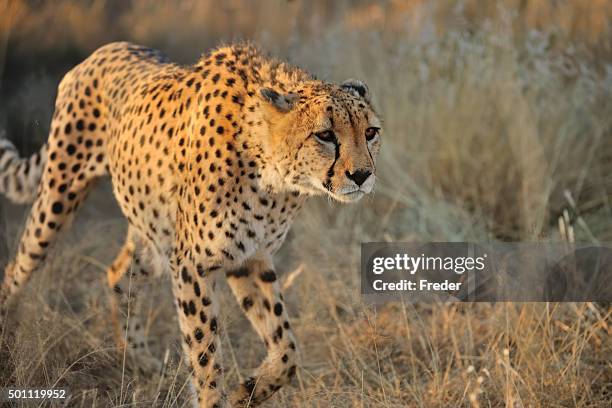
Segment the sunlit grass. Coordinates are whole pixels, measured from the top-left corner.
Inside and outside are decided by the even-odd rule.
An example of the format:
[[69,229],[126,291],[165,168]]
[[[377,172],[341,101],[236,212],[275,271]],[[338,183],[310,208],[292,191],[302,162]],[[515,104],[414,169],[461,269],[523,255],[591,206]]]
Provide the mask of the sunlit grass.
[[[121,9],[112,1],[43,3],[38,10],[23,2],[0,3],[0,25],[9,35],[10,56],[36,55],[39,50],[75,47],[81,54],[118,37],[158,46],[183,61],[193,60],[219,39],[254,38],[269,50],[311,70],[321,78],[338,81],[357,76],[368,83],[385,125],[375,194],[350,207],[316,199],[307,205],[277,259],[278,269],[286,274],[303,267],[287,289],[288,308],[301,345],[302,367],[293,386],[284,388],[268,407],[609,407],[612,389],[610,308],[591,304],[554,304],[388,305],[375,309],[362,303],[359,294],[359,243],[368,241],[559,240],[557,217],[565,209],[583,221],[574,225],[577,241],[612,240],[612,206],[609,199],[612,186],[612,68],[605,59],[610,28],[600,21],[612,12],[607,2],[567,2],[572,5],[557,9],[545,1],[504,2],[506,6],[526,5],[516,13],[470,0],[459,3],[411,1],[392,1],[383,6],[360,3],[353,7],[330,6],[323,2],[269,1],[258,7],[233,2],[215,8],[212,2],[182,2],[180,6],[136,1]],[[185,406],[187,373],[179,351],[177,329],[168,286],[152,296],[149,323],[158,356],[170,355],[165,379],[138,380],[128,365],[122,374],[122,357],[114,348],[102,267],[112,259],[122,242],[124,225],[105,195],[95,193],[54,257],[32,280],[11,319],[17,338],[1,355],[0,385],[60,385],[72,389],[75,406]],[[0,105],[0,118],[8,118],[12,140],[38,123],[28,134],[42,138],[57,78],[35,70]],[[229,295],[223,298],[224,355],[231,383],[256,365],[265,352]],[[10,216],[8,241],[13,246],[24,217]]]

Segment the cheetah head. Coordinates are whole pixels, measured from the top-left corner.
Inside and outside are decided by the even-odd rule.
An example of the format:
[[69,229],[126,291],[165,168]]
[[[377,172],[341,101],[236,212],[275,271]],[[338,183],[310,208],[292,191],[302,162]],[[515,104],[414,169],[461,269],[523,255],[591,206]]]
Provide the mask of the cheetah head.
[[301,84],[295,89],[285,94],[281,94],[269,88],[263,88],[260,92],[263,103],[263,116],[268,128],[265,137],[265,148],[281,176],[282,182],[287,189],[313,195],[326,195],[339,202],[354,202],[372,191],[376,177],[376,159],[379,152],[381,140],[381,122],[372,106],[368,88],[362,81],[348,80],[340,85],[312,81]]

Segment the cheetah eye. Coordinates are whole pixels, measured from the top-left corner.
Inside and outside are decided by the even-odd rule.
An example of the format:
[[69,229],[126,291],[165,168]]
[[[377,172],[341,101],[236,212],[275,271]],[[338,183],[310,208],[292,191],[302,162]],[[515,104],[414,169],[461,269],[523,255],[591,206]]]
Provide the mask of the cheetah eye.
[[378,134],[380,129],[376,127],[371,127],[366,129],[365,134],[366,139],[368,142],[373,140]]
[[335,143],[336,141],[336,137],[333,131],[331,130],[327,130],[319,132],[318,132],[314,134],[318,141],[326,143]]

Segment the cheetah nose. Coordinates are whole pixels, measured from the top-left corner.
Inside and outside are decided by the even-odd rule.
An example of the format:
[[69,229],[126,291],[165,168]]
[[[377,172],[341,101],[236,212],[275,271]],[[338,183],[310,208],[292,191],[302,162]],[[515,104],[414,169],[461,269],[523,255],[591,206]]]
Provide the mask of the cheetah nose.
[[358,186],[361,186],[368,178],[372,173],[368,170],[362,170],[360,169],[352,173],[350,173],[347,169],[346,174],[346,176],[351,180],[355,182]]

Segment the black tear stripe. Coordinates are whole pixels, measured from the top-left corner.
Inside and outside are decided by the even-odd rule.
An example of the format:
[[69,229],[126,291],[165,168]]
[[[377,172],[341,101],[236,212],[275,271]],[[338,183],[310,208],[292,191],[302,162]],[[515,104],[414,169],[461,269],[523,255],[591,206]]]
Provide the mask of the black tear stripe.
[[335,158],[327,173],[328,178],[327,179],[323,184],[324,187],[329,191],[331,191],[332,187],[332,181],[331,179],[334,175],[334,168],[340,155],[340,148],[341,144],[337,142],[335,144],[334,142],[335,148]]
[[[358,130],[355,123],[350,111],[351,110],[346,110],[348,111],[349,119],[351,125],[356,132]],[[374,160],[372,154],[371,154],[368,142],[366,140],[366,146],[372,165],[374,165]],[[366,121],[367,123],[367,118],[364,118]]]
[[372,166],[374,167],[374,160],[370,150],[370,146],[368,141],[366,139],[366,147],[368,154],[369,155]]

